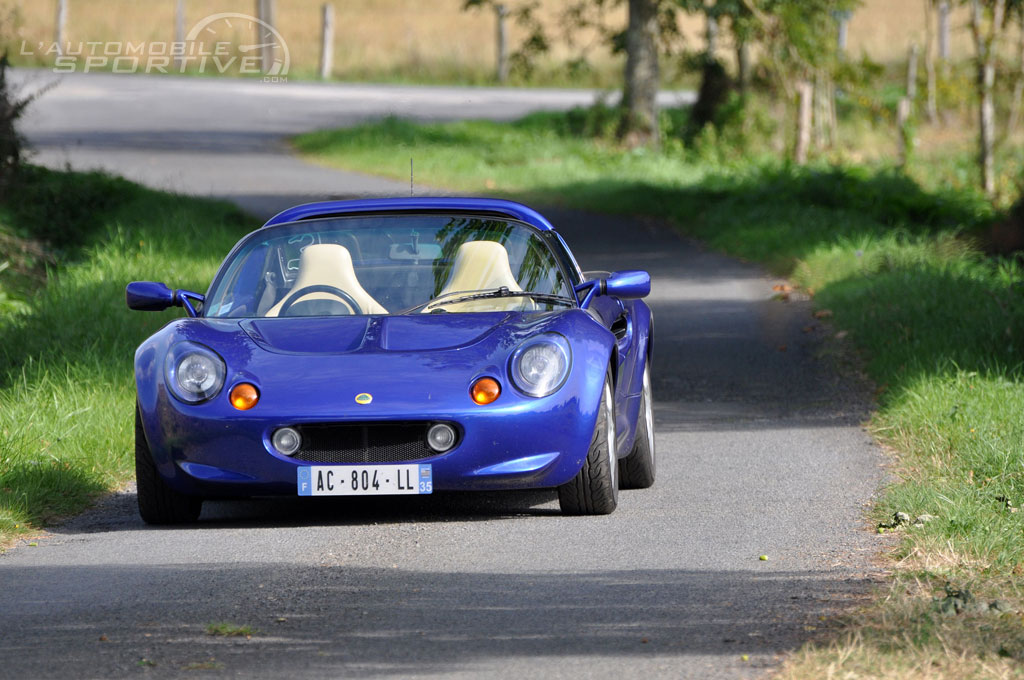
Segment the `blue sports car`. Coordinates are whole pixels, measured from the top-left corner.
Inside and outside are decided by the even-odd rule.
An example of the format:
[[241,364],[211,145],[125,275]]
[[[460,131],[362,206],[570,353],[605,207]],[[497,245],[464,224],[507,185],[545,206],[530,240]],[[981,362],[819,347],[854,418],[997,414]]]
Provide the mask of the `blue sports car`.
[[154,311],[180,305],[187,312],[144,341],[136,352],[136,468],[139,512],[148,524],[196,521],[205,498],[427,494],[434,491],[557,488],[561,509],[568,514],[606,514],[616,509],[619,488],[648,488],[656,478],[651,396],[652,313],[642,300],[650,291],[650,276],[644,271],[582,273],[562,238],[542,215],[522,204],[491,198],[406,198],[323,202],[290,208],[240,240],[225,259],[205,296],[152,282],[131,282],[125,291],[129,308]]

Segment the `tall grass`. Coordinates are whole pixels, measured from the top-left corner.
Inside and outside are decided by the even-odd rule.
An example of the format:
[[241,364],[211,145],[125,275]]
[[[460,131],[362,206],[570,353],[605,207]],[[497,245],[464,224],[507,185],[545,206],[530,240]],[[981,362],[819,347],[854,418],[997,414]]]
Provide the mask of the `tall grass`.
[[39,238],[58,254],[60,264],[51,270],[44,286],[22,304],[22,312],[0,313],[0,542],[84,507],[94,497],[125,482],[133,472],[132,451],[133,359],[135,347],[176,313],[132,313],[124,305],[124,286],[131,280],[164,280],[176,287],[204,291],[223,255],[251,224],[228,204],[163,194],[99,174],[61,173],[28,167],[13,203],[0,208],[0,232]]

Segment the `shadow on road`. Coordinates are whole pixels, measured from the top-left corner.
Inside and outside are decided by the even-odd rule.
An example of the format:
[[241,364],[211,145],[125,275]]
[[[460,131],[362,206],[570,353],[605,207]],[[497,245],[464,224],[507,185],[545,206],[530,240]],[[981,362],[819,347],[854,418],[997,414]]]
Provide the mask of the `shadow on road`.
[[[578,574],[420,572],[406,568],[298,567],[292,564],[242,564],[226,565],[148,566],[78,566],[55,568],[6,568],[6,576],[25,585],[18,593],[49,592],[54,599],[41,609],[35,602],[7,598],[0,605],[0,621],[10,621],[17,612],[18,629],[5,631],[2,646],[6,659],[0,677],[66,677],[68,668],[88,669],[89,676],[112,677],[139,672],[139,659],[149,660],[157,674],[173,673],[192,663],[214,660],[226,672],[252,677],[310,675],[318,677],[414,676],[487,669],[492,675],[507,664],[553,673],[561,659],[569,670],[575,658],[604,657],[630,665],[691,655],[717,656],[770,655],[790,649],[797,631],[802,635],[866,588],[862,577],[843,581],[812,572],[709,572],[682,570],[590,571],[582,564]],[[205,634],[208,623],[224,621],[256,629],[252,638],[217,638]],[[90,589],[109,598],[84,610],[79,593]],[[126,621],[111,612],[134,612]],[[54,582],[65,583],[66,600]]]

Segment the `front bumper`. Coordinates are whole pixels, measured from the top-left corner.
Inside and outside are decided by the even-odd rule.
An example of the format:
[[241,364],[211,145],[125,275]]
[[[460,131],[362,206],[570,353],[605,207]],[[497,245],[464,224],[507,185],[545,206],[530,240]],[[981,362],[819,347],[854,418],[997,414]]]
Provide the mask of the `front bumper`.
[[455,448],[443,454],[405,462],[431,463],[434,490],[489,490],[555,487],[575,477],[587,455],[597,411],[580,410],[579,399],[564,396],[570,392],[564,390],[545,399],[506,399],[506,405],[470,406],[462,410],[426,409],[393,417],[377,412],[371,418],[361,413],[326,421],[321,414],[268,416],[245,412],[230,413],[214,404],[195,406],[180,403],[165,393],[159,398],[155,408],[142,418],[153,461],[162,477],[174,490],[191,495],[222,496],[297,495],[297,468],[317,464],[285,456],[274,449],[270,438],[277,427],[316,423],[443,421],[457,424],[462,436]]

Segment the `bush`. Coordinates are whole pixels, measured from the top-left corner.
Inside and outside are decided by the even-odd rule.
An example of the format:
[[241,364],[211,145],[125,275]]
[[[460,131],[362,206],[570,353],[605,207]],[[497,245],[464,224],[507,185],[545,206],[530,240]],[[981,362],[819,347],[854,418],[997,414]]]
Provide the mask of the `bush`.
[[0,58],[0,200],[4,197],[21,163],[26,143],[24,139],[17,131],[15,124],[33,98],[19,98],[12,92],[7,75],[9,67],[8,55],[5,51]]

